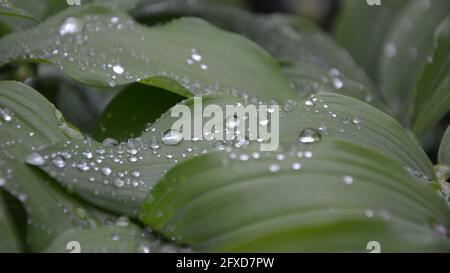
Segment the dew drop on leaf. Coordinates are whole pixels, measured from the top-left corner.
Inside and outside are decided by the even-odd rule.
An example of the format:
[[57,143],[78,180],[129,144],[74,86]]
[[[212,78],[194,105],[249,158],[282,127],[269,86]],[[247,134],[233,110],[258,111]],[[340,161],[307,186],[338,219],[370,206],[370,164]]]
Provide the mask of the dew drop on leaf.
[[38,153],[31,153],[26,159],[26,163],[30,164],[31,165],[38,166],[42,166],[44,165],[46,161],[44,157]]
[[316,143],[320,142],[322,137],[321,133],[317,130],[313,128],[306,128],[300,133],[299,142],[305,144]]
[[52,161],[53,165],[58,168],[62,168],[65,167],[66,163],[65,165],[65,160],[61,155],[60,157],[59,155],[52,159]]
[[183,138],[182,134],[177,130],[173,129],[170,129],[163,133],[162,140],[162,142],[166,145],[167,145],[171,146],[176,145],[182,142]]
[[83,18],[75,17],[68,17],[62,24],[59,29],[59,33],[64,36],[65,35],[70,34],[74,34],[79,32],[83,29],[85,25],[85,21]]

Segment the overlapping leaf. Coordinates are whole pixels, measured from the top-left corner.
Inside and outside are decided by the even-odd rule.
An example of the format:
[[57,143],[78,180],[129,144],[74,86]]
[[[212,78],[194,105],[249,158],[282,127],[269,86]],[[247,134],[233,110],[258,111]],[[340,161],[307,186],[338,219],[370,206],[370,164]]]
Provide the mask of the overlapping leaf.
[[436,47],[433,53],[433,61],[425,66],[422,72],[416,87],[412,122],[413,130],[417,135],[423,135],[427,130],[432,128],[444,115],[450,111],[450,23],[450,17],[447,17],[436,31]]
[[[363,89],[371,89],[371,84],[363,72],[353,61],[349,54],[342,49],[338,45],[316,26],[301,18],[277,15],[271,16],[257,16],[246,11],[234,8],[227,5],[211,4],[211,1],[197,1],[175,0],[165,1],[153,0],[144,2],[136,7],[132,14],[140,21],[151,24],[167,17],[192,16],[200,17],[222,28],[241,34],[257,43],[279,60],[284,61],[298,63],[294,66],[288,66],[287,76],[302,98],[306,93],[317,92],[331,74],[336,81],[335,85],[330,83],[331,91],[339,92],[343,88],[348,88],[342,85],[343,78],[361,84]],[[347,94],[364,99],[368,91],[364,90],[356,94],[352,92]],[[309,75],[315,74],[317,70],[321,71],[319,75],[320,79],[304,77],[304,71]],[[298,73],[294,72],[299,69]]]
[[137,81],[169,90],[187,97],[197,94],[225,92],[243,94],[263,100],[273,99],[282,101],[293,97],[293,92],[278,65],[267,53],[245,38],[220,30],[199,19],[188,18],[175,21],[163,26],[150,28],[137,24],[126,14],[118,10],[98,5],[87,5],[79,8],[65,10],[36,27],[24,32],[11,34],[0,40],[0,48],[3,53],[0,57],[0,64],[17,61],[37,61],[44,60],[53,63],[65,71],[72,78],[88,85],[113,86]]
[[281,153],[285,156],[280,160],[280,154],[264,154],[256,159],[224,154],[212,154],[188,161],[172,169],[150,194],[142,209],[141,218],[145,223],[168,236],[173,236],[201,251],[261,252],[270,251],[284,252],[313,251],[338,251],[364,252],[368,243],[374,241],[380,243],[382,252],[403,251],[448,251],[450,244],[444,233],[450,224],[450,210],[433,188],[426,184],[418,183],[406,173],[398,162],[372,150],[344,142],[330,142]]
[[399,117],[404,118],[410,104],[411,104],[413,91],[419,74],[426,62],[430,62],[432,58],[431,54],[433,49],[434,43],[433,35],[436,28],[439,24],[450,12],[450,2],[446,1],[434,0],[420,1],[411,1],[396,20],[387,38],[379,69],[380,75],[380,87],[392,111]]
[[[7,206],[6,201],[3,197],[4,193],[0,191],[0,234],[3,234],[0,238],[0,252],[4,253],[7,252],[19,252],[22,250],[22,246],[20,242],[20,238],[17,230],[15,226],[10,212]],[[7,180],[0,174],[0,184],[5,182]]]

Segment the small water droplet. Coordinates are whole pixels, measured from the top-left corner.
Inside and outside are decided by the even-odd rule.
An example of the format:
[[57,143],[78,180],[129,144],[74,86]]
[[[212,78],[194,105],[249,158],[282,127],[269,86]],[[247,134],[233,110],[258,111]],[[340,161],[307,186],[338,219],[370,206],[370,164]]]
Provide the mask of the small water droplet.
[[366,217],[371,218],[374,216],[374,212],[370,209],[366,209],[365,212]]
[[46,162],[45,158],[41,155],[38,153],[31,153],[26,159],[26,163],[31,164],[29,165],[39,166],[43,166]]
[[349,175],[344,175],[342,179],[346,185],[351,185],[353,182],[353,177]]
[[141,173],[139,171],[135,170],[131,172],[131,174],[132,176],[137,178],[141,176]]
[[116,221],[116,225],[120,227],[124,227],[128,226],[130,222],[129,218],[125,217],[126,216],[123,216],[119,217]]
[[52,161],[53,165],[58,168],[62,168],[65,167],[65,160],[61,155],[60,157],[59,155],[52,159]]
[[269,171],[272,173],[274,173],[278,172],[281,168],[279,164],[271,164],[269,167]]
[[182,142],[183,138],[182,134],[177,130],[173,129],[169,129],[163,133],[162,140],[162,142],[166,145],[173,146],[171,145],[176,145]]
[[293,163],[291,167],[292,167],[293,170],[300,170],[302,166],[301,163],[296,162],[294,163]]
[[118,178],[117,177],[114,181],[114,186],[118,187],[119,188],[123,187],[125,184],[125,183],[122,179]]
[[384,54],[389,58],[394,58],[396,56],[397,52],[397,47],[393,44],[387,44],[384,49]]
[[317,130],[313,128],[305,128],[300,134],[299,141],[304,144],[315,143],[316,143],[320,142],[322,137],[321,133]]
[[101,171],[103,175],[108,176],[112,173],[112,172],[111,168],[107,167],[103,167]]

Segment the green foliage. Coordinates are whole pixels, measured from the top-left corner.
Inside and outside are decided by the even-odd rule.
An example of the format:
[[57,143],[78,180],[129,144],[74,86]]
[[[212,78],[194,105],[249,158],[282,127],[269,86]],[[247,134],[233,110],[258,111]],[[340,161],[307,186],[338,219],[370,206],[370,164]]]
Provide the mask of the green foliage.
[[[365,252],[367,243],[378,240],[384,252],[450,252],[450,200],[450,129],[441,137],[440,128],[448,126],[449,100],[449,2],[440,0],[384,1],[381,7],[369,7],[362,1],[346,0],[334,26],[336,40],[307,19],[292,15],[255,15],[239,1],[198,0],[86,1],[79,7],[67,7],[65,1],[40,0],[36,1],[0,0],[0,200],[0,252],[156,252],[217,251],[236,252]],[[248,140],[235,135],[233,139],[222,141],[204,138],[167,143],[168,131],[180,116],[172,116],[172,110],[182,106],[194,112],[193,119],[205,122],[210,119],[193,110],[201,98],[203,111],[210,105],[223,110],[230,106],[280,105],[279,148],[271,152],[259,150],[259,140]],[[230,116],[223,116],[224,128],[214,128],[228,133]],[[425,148],[439,150],[435,167],[436,153]],[[427,144],[421,147],[416,138]]]

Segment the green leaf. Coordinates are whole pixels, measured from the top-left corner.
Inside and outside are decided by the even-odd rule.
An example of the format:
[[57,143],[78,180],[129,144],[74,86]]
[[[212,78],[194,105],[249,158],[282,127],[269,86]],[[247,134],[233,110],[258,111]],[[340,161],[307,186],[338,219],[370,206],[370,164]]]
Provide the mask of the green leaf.
[[[357,66],[347,52],[337,45],[328,35],[313,24],[301,18],[278,15],[270,16],[263,16],[251,14],[250,12],[225,5],[213,4],[209,1],[170,0],[170,1],[153,0],[143,2],[135,8],[132,14],[140,21],[149,24],[160,21],[164,19],[182,16],[195,16],[200,17],[224,29],[241,34],[257,43],[278,60],[296,62],[300,63],[297,67],[301,69],[297,75],[290,73],[286,74],[301,96],[308,92],[307,88],[314,88],[315,93],[320,90],[310,78],[300,78],[303,83],[299,84],[299,74],[306,69],[303,64],[325,71],[320,76],[327,77],[329,71],[339,72],[339,76],[359,83],[371,88],[371,84],[364,72]],[[358,98],[366,94],[362,93]]]
[[6,0],[0,0],[0,15],[4,15],[8,16],[19,17],[37,22],[39,22],[39,20],[35,18],[29,13],[25,10],[18,8],[15,6],[10,1]]
[[[108,139],[103,144],[88,138],[55,144],[39,152],[43,156],[50,158],[62,153],[71,155],[66,161],[65,168],[58,168],[49,159],[41,168],[49,174],[53,174],[56,180],[74,190],[82,198],[99,206],[127,216],[135,218],[141,204],[148,193],[165,173],[175,165],[199,154],[229,148],[239,148],[242,143],[238,141],[216,141],[204,140],[192,141],[184,140],[176,145],[165,145],[161,140],[164,133],[170,129],[179,116],[171,117],[171,109],[156,121],[139,137],[117,144]],[[301,132],[311,128],[321,134],[322,142],[336,139],[345,140],[378,150],[400,161],[411,174],[426,180],[436,180],[432,164],[424,152],[412,137],[392,118],[380,111],[355,99],[335,94],[321,94],[298,102],[291,101],[281,106],[280,131],[280,143],[286,147],[298,145]],[[217,105],[223,110],[228,105],[234,105],[238,102],[245,106],[252,102],[239,100],[237,98],[220,95],[210,95],[202,97],[203,108],[209,105]],[[193,109],[195,98],[181,103],[188,106],[194,114],[194,118],[203,116]],[[210,119],[203,117],[203,125]],[[227,129],[219,129],[222,133]]]
[[438,161],[439,163],[446,164],[450,165],[450,126],[449,126],[446,131],[443,137],[440,145],[438,157]]
[[[19,33],[13,33],[0,40],[0,48],[4,53],[0,58],[0,64],[16,61],[48,61],[63,69],[65,73],[76,80],[89,85],[106,86],[138,82],[163,88],[187,97],[197,94],[225,92],[243,94],[263,100],[273,99],[282,101],[294,97],[293,92],[278,65],[267,53],[245,38],[221,30],[199,19],[189,18],[181,19],[162,26],[150,28],[137,24],[127,15],[121,11],[98,5],[88,5],[78,8],[68,9],[49,19],[35,28]],[[78,27],[72,34],[64,31],[63,25],[74,25]],[[208,44],[204,41],[208,36]]]
[[66,141],[72,136],[76,135],[76,131],[63,121],[58,111],[37,92],[25,85],[15,82],[2,81],[0,85],[0,145],[1,149],[0,156],[0,170],[5,180],[2,187],[21,201],[26,210],[28,217],[27,243],[32,251],[41,251],[57,236],[68,228],[79,227],[90,227],[102,222],[107,215],[89,207],[70,196],[58,187],[55,182],[41,171],[25,164],[25,159],[32,160],[28,157],[34,150],[57,141]]
[[[22,252],[22,246],[18,232],[14,224],[11,213],[8,209],[5,198],[3,197],[4,193],[0,190],[0,253],[11,252]],[[7,179],[3,177],[3,174],[0,173],[0,184],[5,183]]]
[[177,95],[158,88],[134,84],[121,91],[108,105],[101,115],[98,125],[93,134],[93,137],[98,140],[103,140],[106,138],[113,138],[119,141],[123,141],[133,137],[139,136],[149,122],[153,122],[171,107],[184,98]]
[[430,185],[420,183],[406,173],[399,162],[370,149],[344,142],[330,142],[283,153],[285,159],[280,162],[280,156],[275,153],[262,155],[257,159],[242,161],[226,154],[210,154],[186,162],[176,167],[152,190],[141,211],[141,219],[147,225],[169,237],[175,237],[177,241],[191,245],[194,250],[220,252],[367,252],[366,247],[371,240],[380,243],[382,252],[424,251],[429,252],[450,251],[450,244],[445,234],[450,225],[450,210]]
[[429,1],[411,1],[396,20],[386,40],[385,49],[385,53],[382,57],[379,68],[380,74],[380,87],[388,104],[396,116],[404,118],[404,114],[408,111],[407,107],[411,105],[412,96],[415,85],[421,71],[426,62],[430,60],[430,55],[433,49],[434,43],[433,35],[436,28],[439,24],[450,12],[450,1],[431,0]]
[[357,63],[362,66],[374,82],[378,82],[378,70],[380,58],[383,53],[383,48],[388,31],[392,26],[398,16],[409,1],[409,0],[384,1],[380,7],[370,6],[364,1],[345,0],[334,29],[334,35],[337,41],[348,50]]
[[137,226],[131,223],[128,223],[120,217],[117,223],[87,230],[79,229],[69,229],[56,239],[45,251],[51,253],[77,253],[72,251],[79,251],[78,253],[148,253],[169,252],[188,252],[189,250],[185,248],[181,248],[161,241],[155,238],[149,232],[145,233]]
[[448,56],[450,56],[450,17],[448,16],[441,24],[436,33],[436,44],[433,56],[433,62],[426,64],[419,78],[415,92],[414,110],[412,119],[413,127],[413,131],[420,136],[433,127],[444,115],[450,111],[450,60]]
[[[183,141],[177,145],[165,145],[161,139],[164,133],[171,128],[178,117],[171,117],[170,109],[152,124],[141,136],[118,143],[108,137],[102,144],[88,137],[82,140],[72,140],[68,142],[61,142],[38,152],[49,159],[40,167],[46,172],[53,175],[55,179],[65,186],[70,188],[82,198],[96,205],[119,214],[134,218],[138,216],[140,206],[150,190],[165,173],[178,162],[211,150],[222,149],[229,143],[224,143],[212,141]],[[210,95],[203,98],[203,105],[218,105],[224,109],[226,105],[233,105],[239,101],[236,97],[220,95]],[[71,154],[65,161],[65,167],[59,168],[53,164],[51,158],[60,154]],[[183,103],[193,109],[194,99],[189,99]],[[201,113],[195,113],[196,117],[201,117]]]
[[432,164],[426,154],[413,137],[396,121],[391,117],[367,104],[352,98],[336,94],[318,94],[306,99],[302,101],[290,112],[280,119],[280,139],[282,143],[287,145],[298,142],[299,135],[304,129],[312,128],[321,133],[323,140],[334,139],[344,140],[377,150],[383,152],[391,157],[398,159],[413,174],[426,180],[436,180]]

